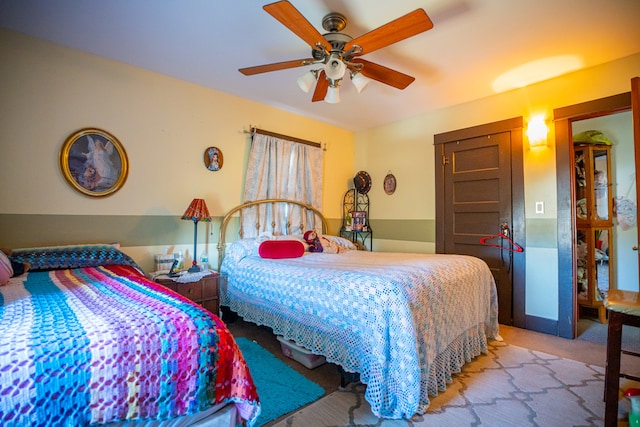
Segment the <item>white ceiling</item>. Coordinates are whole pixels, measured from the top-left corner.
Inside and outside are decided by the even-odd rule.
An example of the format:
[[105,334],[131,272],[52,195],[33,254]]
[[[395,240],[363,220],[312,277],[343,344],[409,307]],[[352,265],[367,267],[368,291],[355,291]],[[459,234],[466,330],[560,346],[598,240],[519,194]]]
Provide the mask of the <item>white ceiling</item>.
[[[349,80],[341,84],[341,104],[311,103],[311,93],[301,92],[295,81],[309,66],[245,77],[236,70],[240,68],[310,57],[309,46],[262,9],[269,0],[0,0],[0,26],[125,63],[157,72],[313,118],[351,130],[361,130],[492,95],[494,80],[503,73],[531,62],[571,54],[581,61],[581,67],[589,67],[640,52],[640,0],[331,0],[291,0],[292,4],[323,34],[322,18],[331,11],[343,13],[349,19],[344,32],[355,38],[417,8],[423,8],[434,22],[433,29],[364,56],[368,60],[416,77],[416,81],[402,91],[374,81],[359,95]],[[544,71],[555,72],[554,66],[545,66]]]

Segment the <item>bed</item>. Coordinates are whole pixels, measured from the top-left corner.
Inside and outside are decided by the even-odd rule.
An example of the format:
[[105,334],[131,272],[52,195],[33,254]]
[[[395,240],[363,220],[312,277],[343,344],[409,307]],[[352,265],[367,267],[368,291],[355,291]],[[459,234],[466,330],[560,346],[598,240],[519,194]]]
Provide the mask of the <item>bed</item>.
[[[348,372],[359,373],[361,381],[367,385],[365,397],[377,417],[398,419],[426,413],[430,397],[442,391],[464,364],[487,350],[487,340],[498,338],[497,293],[492,275],[486,263],[475,257],[456,255],[389,253],[358,251],[351,242],[340,237],[326,235],[326,222],[319,211],[308,205],[293,201],[268,200],[248,202],[233,209],[222,220],[219,241],[221,272],[226,278],[221,289],[221,304],[248,321],[273,328],[274,333],[338,365]],[[249,239],[240,228],[241,237],[227,245],[225,235],[231,216],[246,209],[254,209],[262,204],[288,203],[301,209],[312,209],[319,225],[296,225],[297,230],[315,227],[331,244],[333,253],[305,253],[301,256],[268,258],[260,257],[261,245],[270,240],[301,240],[296,233],[287,236],[288,229],[264,233]],[[263,214],[253,215],[268,222]]]
[[31,268],[27,273],[11,278],[0,290],[0,424],[5,426],[58,425],[107,425],[184,426],[206,421],[210,425],[252,425],[260,412],[259,400],[249,370],[232,336],[218,317],[178,294],[146,278],[135,262],[115,245],[75,245],[70,246],[14,250],[8,258],[17,263],[29,262]]

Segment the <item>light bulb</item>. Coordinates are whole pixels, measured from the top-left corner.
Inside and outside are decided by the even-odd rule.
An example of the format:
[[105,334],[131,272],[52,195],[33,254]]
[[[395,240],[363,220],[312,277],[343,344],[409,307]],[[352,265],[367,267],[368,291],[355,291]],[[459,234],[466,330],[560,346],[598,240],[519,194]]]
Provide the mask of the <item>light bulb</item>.
[[533,147],[541,147],[547,145],[547,137],[548,129],[544,120],[544,115],[537,115],[532,117],[528,125],[527,134],[529,141],[530,148]]

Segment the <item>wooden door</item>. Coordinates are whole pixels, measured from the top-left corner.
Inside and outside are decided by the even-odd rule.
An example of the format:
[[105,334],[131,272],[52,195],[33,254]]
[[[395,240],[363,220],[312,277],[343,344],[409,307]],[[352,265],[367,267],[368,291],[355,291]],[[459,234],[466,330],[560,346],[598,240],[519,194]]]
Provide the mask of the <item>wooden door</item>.
[[[484,237],[504,234],[524,248],[524,216],[521,199],[515,212],[518,217],[514,219],[512,177],[514,172],[522,176],[522,153],[521,149],[522,119],[518,119],[445,134],[436,135],[436,167],[437,175],[443,179],[436,187],[442,189],[442,195],[435,194],[440,206],[437,216],[436,252],[473,255],[482,259],[488,264],[494,276],[498,292],[499,308],[499,323],[524,327],[523,282],[519,284],[520,288],[514,293],[514,272],[518,272],[518,277],[524,277],[524,260],[521,252],[515,252],[507,239],[495,238],[488,242],[498,245],[503,245],[503,249],[482,244],[480,240]],[[519,161],[514,161],[514,151]],[[514,304],[516,295],[518,302]]]

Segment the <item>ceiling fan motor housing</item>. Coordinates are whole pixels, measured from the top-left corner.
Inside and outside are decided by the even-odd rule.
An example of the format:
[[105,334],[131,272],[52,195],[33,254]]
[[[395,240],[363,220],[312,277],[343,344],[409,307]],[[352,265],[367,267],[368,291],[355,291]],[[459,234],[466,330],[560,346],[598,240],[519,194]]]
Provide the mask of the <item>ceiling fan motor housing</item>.
[[341,31],[346,27],[347,21],[346,17],[338,12],[333,12],[328,14],[323,18],[322,25],[325,30],[331,32],[337,32]]

